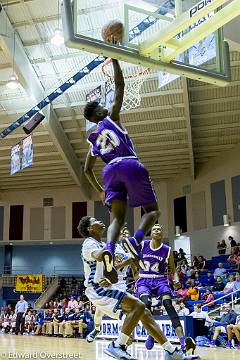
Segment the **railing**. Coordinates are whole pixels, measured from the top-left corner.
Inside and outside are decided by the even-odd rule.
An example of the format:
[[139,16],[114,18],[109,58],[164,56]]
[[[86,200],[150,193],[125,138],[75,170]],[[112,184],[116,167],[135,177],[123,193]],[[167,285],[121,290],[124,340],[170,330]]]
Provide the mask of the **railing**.
[[[9,266],[5,266],[4,269],[3,273],[6,275],[13,275],[34,274],[43,274],[44,272],[44,267],[42,267],[42,266],[38,268],[31,266],[15,266],[11,267]],[[82,271],[80,265],[78,268],[69,266],[53,266],[51,270],[51,273],[55,275],[80,275]]]
[[28,274],[32,274],[30,273],[38,274],[42,274],[43,272],[43,267],[35,268],[32,266],[12,266],[14,267],[8,266],[4,266],[4,274],[9,275],[13,274],[14,275],[21,274],[19,275]]
[[59,285],[59,279],[56,275],[56,277],[51,277],[52,279],[52,281],[51,281],[46,289],[39,297],[36,301],[34,305],[34,308],[38,310],[47,302],[49,301],[49,300],[53,295],[56,291]]
[[82,272],[80,266],[79,268],[71,267],[58,266],[54,266],[54,274],[57,275],[78,275],[80,276]]
[[[218,301],[226,298],[230,298],[228,297],[231,296],[231,301],[227,302],[231,304],[233,310],[234,303],[240,299],[240,290],[237,290],[230,293],[227,293],[227,294],[213,301],[203,305],[203,307],[206,306],[212,305],[216,303]],[[210,314],[218,310],[222,309],[222,303],[219,307],[212,310],[207,313]],[[235,294],[236,296],[236,297],[234,296]]]

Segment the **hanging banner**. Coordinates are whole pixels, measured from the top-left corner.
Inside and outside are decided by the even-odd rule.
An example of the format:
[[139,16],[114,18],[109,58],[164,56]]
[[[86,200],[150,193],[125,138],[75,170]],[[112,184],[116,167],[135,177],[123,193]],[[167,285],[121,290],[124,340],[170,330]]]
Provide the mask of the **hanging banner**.
[[33,137],[29,136],[23,140],[22,147],[22,169],[26,168],[32,165],[33,163],[33,147],[32,138]]
[[[99,86],[86,95],[86,102],[88,102],[95,101],[100,102],[102,95],[101,85]],[[91,122],[86,119],[86,131],[88,131],[92,129],[92,128],[96,126],[96,124]]]
[[11,165],[10,174],[12,175],[19,171],[20,171],[21,167],[20,160],[20,145],[18,144],[14,146],[13,146],[11,150]]
[[43,275],[39,274],[34,275],[32,274],[30,275],[17,275],[16,279],[16,283],[15,290],[19,292],[42,292],[44,288],[44,286]]

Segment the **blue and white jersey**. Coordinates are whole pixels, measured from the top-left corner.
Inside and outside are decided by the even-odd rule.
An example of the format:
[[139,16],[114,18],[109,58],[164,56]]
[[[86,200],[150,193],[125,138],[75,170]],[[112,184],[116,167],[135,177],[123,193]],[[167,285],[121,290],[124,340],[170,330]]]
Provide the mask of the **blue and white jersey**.
[[[84,266],[85,281],[84,284],[87,287],[91,286],[98,283],[104,277],[103,274],[104,267],[103,262],[98,262],[92,257],[92,253],[97,250],[98,251],[104,249],[106,244],[98,241],[93,238],[89,237],[84,242],[82,248],[82,255]],[[121,288],[118,288],[122,291],[126,291],[126,282],[125,280],[127,272],[127,268],[118,270],[118,283],[114,285]],[[116,244],[115,255],[115,261],[119,262],[119,263],[129,258],[130,257],[119,244]]]
[[[127,289],[126,279],[127,275],[128,267],[125,267],[122,269],[117,270],[118,276],[118,282],[117,284],[119,288],[119,290],[124,291],[128,290]],[[130,254],[126,253],[122,246],[118,243],[116,244],[115,253],[115,264],[120,263],[130,258]]]
[[97,251],[101,250],[105,247],[105,243],[97,241],[97,240],[91,237],[85,239],[83,243],[82,250],[82,255],[84,266],[85,283],[84,281],[85,288],[93,285],[93,283],[99,283],[100,279],[104,278],[103,277],[103,271],[104,267],[103,262],[97,262],[92,256],[93,251]]

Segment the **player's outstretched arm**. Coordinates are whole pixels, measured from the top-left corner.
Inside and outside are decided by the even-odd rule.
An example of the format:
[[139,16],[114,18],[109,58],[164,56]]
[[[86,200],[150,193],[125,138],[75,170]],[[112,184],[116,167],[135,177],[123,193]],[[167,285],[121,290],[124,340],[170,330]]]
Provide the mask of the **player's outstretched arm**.
[[103,192],[103,188],[102,187],[98,181],[93,171],[93,169],[95,165],[97,157],[92,155],[91,152],[91,147],[90,147],[87,155],[84,168],[84,172],[89,182],[95,190],[99,193],[100,197]]
[[120,116],[119,116],[123,101],[124,93],[124,79],[121,68],[118,61],[114,59],[112,59],[112,61],[114,72],[115,93],[115,96],[113,105],[111,110],[110,111],[110,118],[114,121],[119,122],[120,120]]
[[170,269],[171,273],[174,275],[174,280],[172,280],[176,283],[179,283],[179,279],[175,266],[173,254],[171,251],[168,261],[168,262]]

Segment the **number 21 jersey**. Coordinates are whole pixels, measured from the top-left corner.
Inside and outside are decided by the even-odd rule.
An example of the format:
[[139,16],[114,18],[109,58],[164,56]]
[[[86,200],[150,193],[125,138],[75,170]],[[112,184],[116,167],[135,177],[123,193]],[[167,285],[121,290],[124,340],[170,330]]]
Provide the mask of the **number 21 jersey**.
[[109,117],[105,117],[98,125],[97,130],[89,135],[88,141],[91,145],[91,154],[94,156],[98,156],[102,159],[104,163],[108,164],[108,163],[116,158],[127,157],[136,157],[136,153],[132,142],[128,134],[127,130],[120,127],[113,121]]

